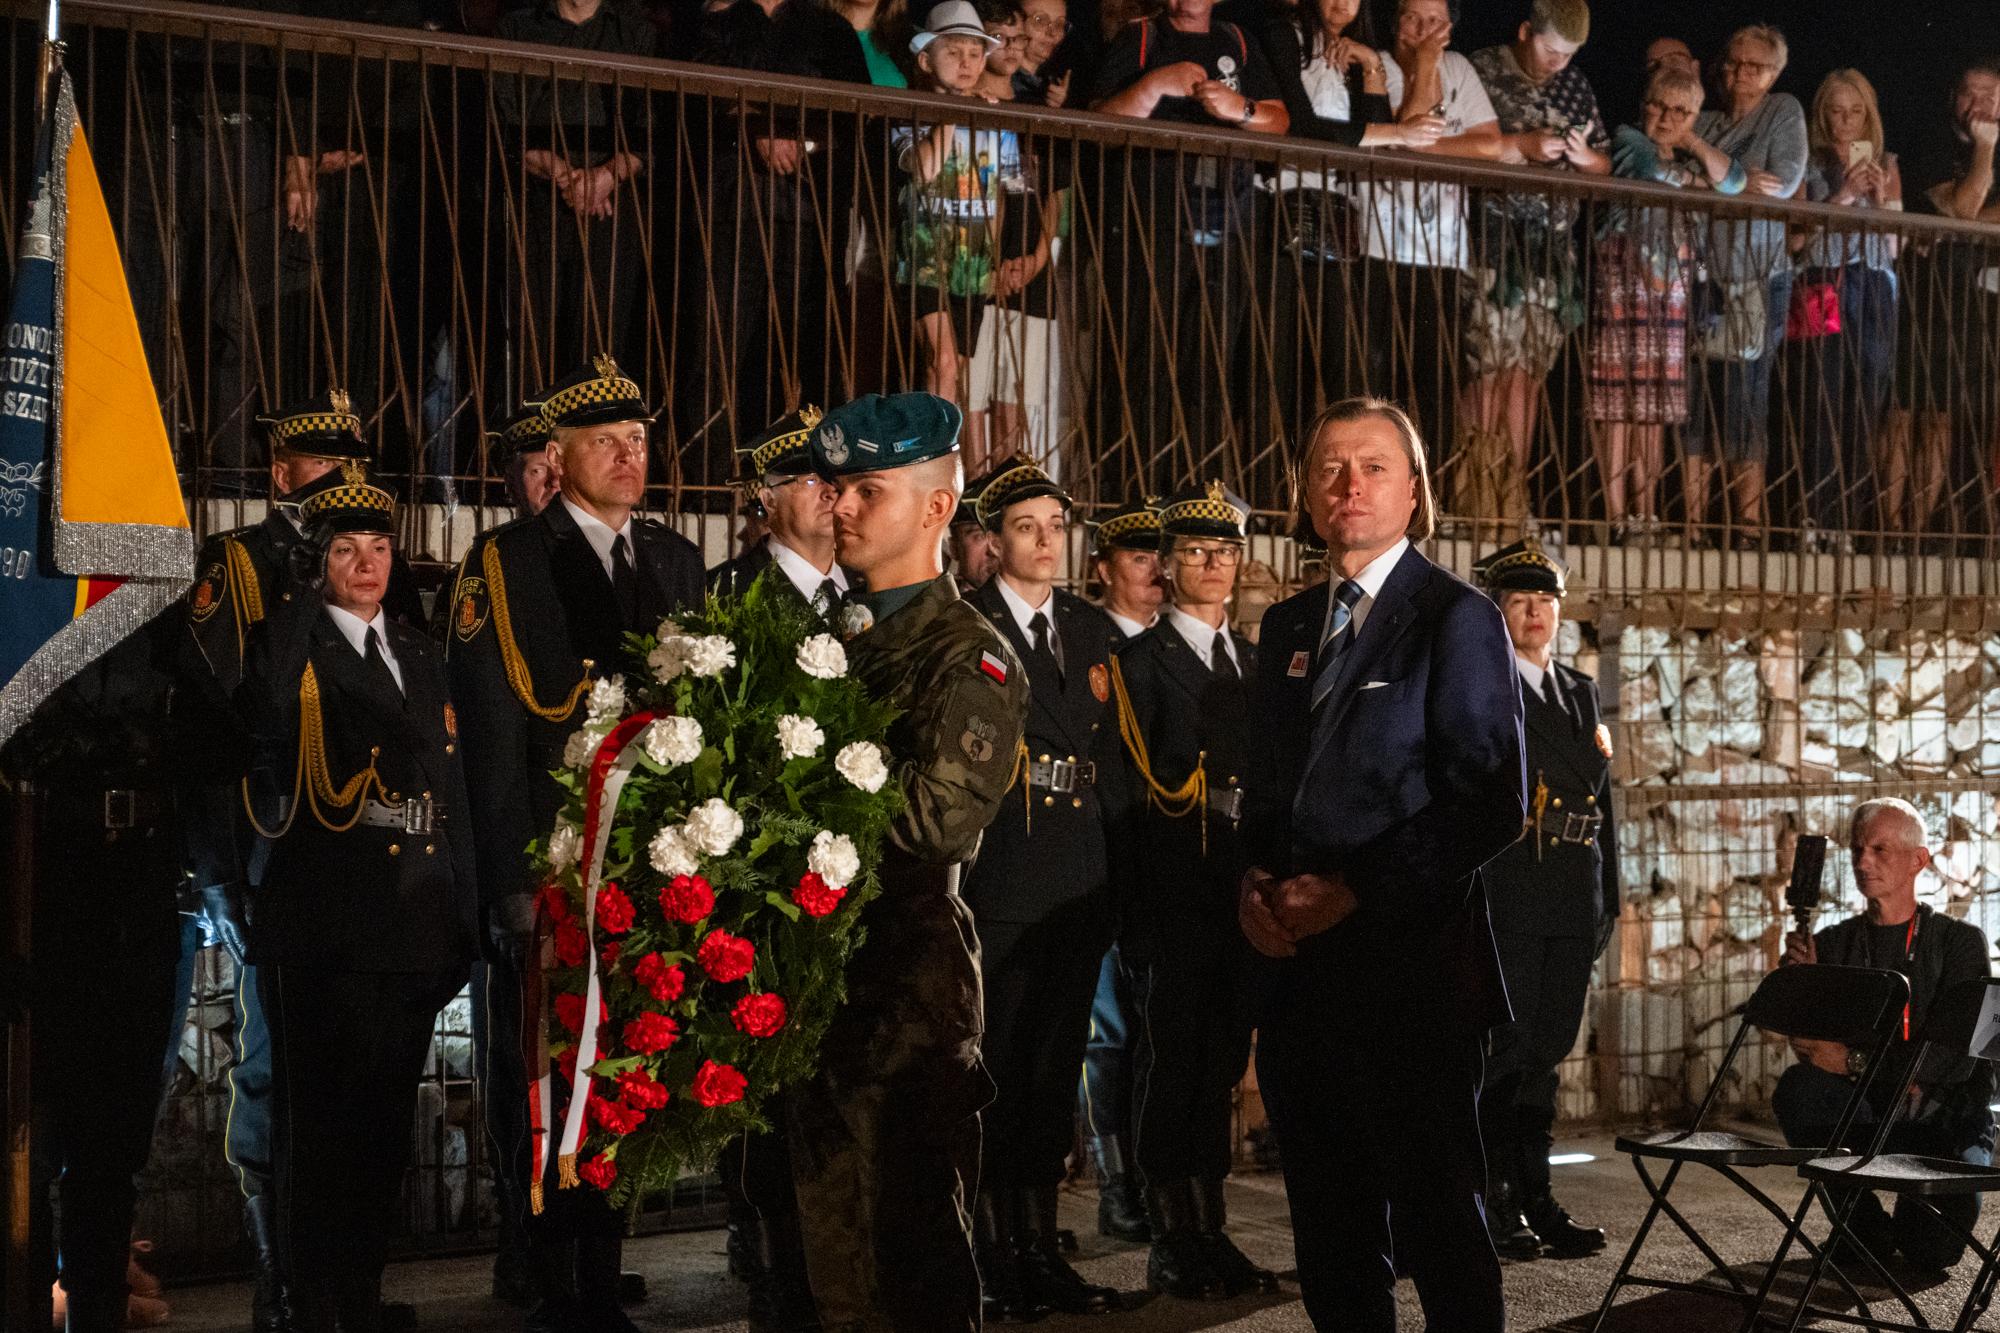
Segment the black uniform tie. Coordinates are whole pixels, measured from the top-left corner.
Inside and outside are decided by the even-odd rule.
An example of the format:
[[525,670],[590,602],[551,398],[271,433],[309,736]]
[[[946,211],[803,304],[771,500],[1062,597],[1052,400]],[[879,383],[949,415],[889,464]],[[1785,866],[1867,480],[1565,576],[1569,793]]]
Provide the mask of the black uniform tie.
[[1060,639],[1053,631],[1047,616],[1039,610],[1032,615],[1029,625],[1032,636],[1032,656],[1045,660],[1047,665],[1053,668],[1055,680],[1060,684],[1063,678],[1063,665]]
[[400,697],[403,692],[385,658],[376,629],[371,625],[365,630],[365,658],[370,670],[377,673],[390,690]]
[[1553,669],[1544,673],[1543,688],[1544,700],[1562,714],[1567,722],[1574,726],[1576,719],[1571,713],[1562,691],[1558,686]]
[[637,594],[636,577],[627,536],[621,532],[615,536],[612,551],[612,584],[623,622],[629,628],[635,625],[637,614]]
[[1229,652],[1229,638],[1226,630],[1217,630],[1212,644],[1210,664],[1212,672],[1219,678],[1235,680],[1239,678],[1239,672]]
[[842,600],[840,592],[834,580],[829,577],[823,580],[816,592],[813,599],[815,609],[822,617],[830,619],[840,605]]

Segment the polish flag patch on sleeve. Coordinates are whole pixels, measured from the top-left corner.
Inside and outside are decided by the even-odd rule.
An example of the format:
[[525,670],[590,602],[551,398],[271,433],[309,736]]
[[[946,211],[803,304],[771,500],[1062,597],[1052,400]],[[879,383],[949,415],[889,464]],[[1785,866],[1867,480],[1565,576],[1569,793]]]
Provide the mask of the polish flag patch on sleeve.
[[1001,684],[1005,684],[1008,677],[1007,665],[999,656],[990,651],[983,651],[980,661],[979,667],[982,672]]

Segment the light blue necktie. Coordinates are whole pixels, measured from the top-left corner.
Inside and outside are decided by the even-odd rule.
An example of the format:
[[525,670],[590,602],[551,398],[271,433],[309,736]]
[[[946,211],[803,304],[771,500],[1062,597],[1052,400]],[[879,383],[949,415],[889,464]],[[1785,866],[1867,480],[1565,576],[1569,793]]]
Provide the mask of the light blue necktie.
[[1329,629],[1320,649],[1320,662],[1313,681],[1311,696],[1311,709],[1317,710],[1331,692],[1338,675],[1341,656],[1354,639],[1351,630],[1354,608],[1365,593],[1359,582],[1350,579],[1344,581],[1336,591]]

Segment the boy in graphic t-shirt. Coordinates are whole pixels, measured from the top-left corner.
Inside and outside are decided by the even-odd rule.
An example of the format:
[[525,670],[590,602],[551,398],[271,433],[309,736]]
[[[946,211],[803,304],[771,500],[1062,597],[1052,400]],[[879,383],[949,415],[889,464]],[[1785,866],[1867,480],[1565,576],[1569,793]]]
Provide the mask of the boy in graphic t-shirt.
[[[1020,170],[1019,138],[1012,132],[946,123],[895,126],[890,136],[898,167],[910,177],[900,194],[893,271],[896,301],[913,322],[926,362],[924,388],[963,407],[962,362],[972,346],[974,314],[990,292],[998,255],[1001,198]],[[923,28],[910,40],[923,90],[969,98],[983,73],[987,54],[996,46],[969,0],[945,0],[930,11]]]

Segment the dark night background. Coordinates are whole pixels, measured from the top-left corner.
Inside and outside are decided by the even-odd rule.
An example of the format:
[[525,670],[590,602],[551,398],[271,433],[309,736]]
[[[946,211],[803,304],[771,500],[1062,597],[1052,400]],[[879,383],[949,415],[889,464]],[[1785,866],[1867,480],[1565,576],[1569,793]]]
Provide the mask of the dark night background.
[[[1641,90],[1644,48],[1658,36],[1680,36],[1710,72],[1730,32],[1752,22],[1772,23],[1787,35],[1791,59],[1775,88],[1795,95],[1808,109],[1820,79],[1833,68],[1856,66],[1875,84],[1882,106],[1888,148],[1905,159],[1905,191],[1918,187],[1908,168],[1949,149],[1948,96],[1963,65],[1978,55],[2000,55],[2000,0],[1700,0],[1696,3],[1654,3],[1649,0],[1593,0],[1591,37],[1577,60],[1591,80],[1608,120],[1636,120]],[[1527,0],[1463,0],[1452,44],[1464,52],[1511,39],[1527,9]],[[1394,10],[1392,1],[1377,9],[1378,21]],[[1384,24],[1377,33],[1386,39],[1393,29]]]

